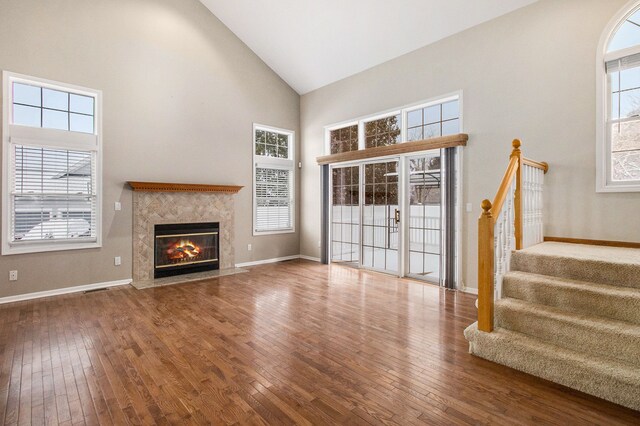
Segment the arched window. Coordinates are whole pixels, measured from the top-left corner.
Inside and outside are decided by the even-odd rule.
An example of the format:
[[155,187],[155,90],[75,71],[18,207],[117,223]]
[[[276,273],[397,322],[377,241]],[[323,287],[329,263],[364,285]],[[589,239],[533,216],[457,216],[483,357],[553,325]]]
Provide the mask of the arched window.
[[599,102],[598,127],[598,191],[640,191],[640,2],[635,2],[633,6],[625,9],[612,21],[601,39],[598,61],[599,86],[598,93]]

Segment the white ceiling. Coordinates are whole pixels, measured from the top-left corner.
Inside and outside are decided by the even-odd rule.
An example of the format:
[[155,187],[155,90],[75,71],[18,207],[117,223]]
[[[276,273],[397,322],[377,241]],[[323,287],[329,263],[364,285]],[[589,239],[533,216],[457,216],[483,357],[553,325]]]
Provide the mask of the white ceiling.
[[210,10],[282,78],[301,95],[384,62],[529,4],[537,0],[200,0]]

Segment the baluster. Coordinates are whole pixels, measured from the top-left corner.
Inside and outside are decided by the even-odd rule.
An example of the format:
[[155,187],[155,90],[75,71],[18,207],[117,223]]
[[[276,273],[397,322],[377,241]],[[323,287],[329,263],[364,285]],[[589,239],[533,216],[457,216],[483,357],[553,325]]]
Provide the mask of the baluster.
[[515,207],[514,203],[516,184],[515,179],[509,187],[507,197],[494,225],[494,260],[495,264],[494,269],[494,293],[496,299],[500,299],[502,292],[502,282],[503,276],[510,270],[510,260],[512,251],[516,249],[515,220]]
[[[509,167],[501,184],[496,200],[501,200],[500,208],[498,212],[489,200],[483,200],[482,205],[483,212],[478,221],[478,329],[490,333],[493,329],[493,301],[501,298],[503,277],[509,271],[512,252],[517,249],[529,247],[543,241],[543,196],[544,174],[548,167],[544,162],[544,170],[537,164],[533,166],[525,163],[520,150],[520,141],[514,140]],[[511,181],[507,181],[507,176],[511,177]]]

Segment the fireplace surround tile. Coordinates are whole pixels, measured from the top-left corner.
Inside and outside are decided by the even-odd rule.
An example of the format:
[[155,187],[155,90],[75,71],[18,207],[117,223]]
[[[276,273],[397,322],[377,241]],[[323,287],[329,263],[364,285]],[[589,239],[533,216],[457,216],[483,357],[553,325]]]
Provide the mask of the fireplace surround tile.
[[197,192],[156,192],[134,191],[133,196],[133,281],[148,281],[153,279],[154,261],[154,228],[156,224],[190,223],[199,222],[220,222],[220,270],[234,268],[235,264],[234,242],[234,195],[227,193]]

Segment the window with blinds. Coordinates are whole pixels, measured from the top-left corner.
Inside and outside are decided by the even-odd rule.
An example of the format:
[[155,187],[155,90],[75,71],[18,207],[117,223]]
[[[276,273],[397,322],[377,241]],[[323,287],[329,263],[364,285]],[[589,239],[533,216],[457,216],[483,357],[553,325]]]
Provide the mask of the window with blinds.
[[10,110],[5,112],[3,118],[7,132],[3,133],[5,166],[8,178],[5,189],[6,198],[3,204],[4,229],[3,254],[97,247],[100,243],[99,145],[98,140],[99,119],[98,112],[99,93],[38,79],[31,80],[24,76],[9,74],[5,79],[5,92],[10,94]]
[[597,161],[598,190],[613,190],[640,191],[640,8],[632,11],[620,22],[608,41],[604,58],[604,67],[606,79],[606,115],[603,119],[605,143],[599,142],[598,152],[602,160]]
[[60,240],[77,240],[96,241],[96,212],[95,153],[90,152],[54,149],[15,145],[13,159],[14,180],[11,193],[11,232],[12,242],[26,242]]
[[254,235],[284,232],[294,232],[294,197],[293,132],[256,125],[254,129]]
[[256,231],[269,231],[286,230],[292,228],[291,190],[291,171],[265,168],[257,168],[256,171],[256,224]]

